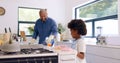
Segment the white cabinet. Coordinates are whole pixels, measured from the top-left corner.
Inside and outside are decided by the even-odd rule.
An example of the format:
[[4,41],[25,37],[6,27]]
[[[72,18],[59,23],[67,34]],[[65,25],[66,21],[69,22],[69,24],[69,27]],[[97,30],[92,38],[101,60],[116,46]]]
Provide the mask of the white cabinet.
[[115,46],[101,45],[87,45],[87,49],[86,54],[87,63],[120,63],[120,46]]
[[[77,51],[71,49],[71,50],[66,51],[68,50],[65,51],[63,50],[56,51],[58,54],[59,63],[76,63],[76,55]],[[56,46],[64,45],[69,49],[71,47],[71,43],[69,42],[59,42],[54,45]],[[63,48],[65,47],[60,47]]]
[[[59,63],[75,63],[75,54],[59,54]],[[69,53],[69,52],[68,51],[68,53]]]

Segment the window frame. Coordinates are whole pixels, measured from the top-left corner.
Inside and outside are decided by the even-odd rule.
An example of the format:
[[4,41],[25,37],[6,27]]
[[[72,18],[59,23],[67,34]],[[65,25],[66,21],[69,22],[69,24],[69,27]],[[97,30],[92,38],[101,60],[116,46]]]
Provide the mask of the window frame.
[[[118,18],[118,14],[114,15],[112,15],[98,18],[96,18],[85,20],[86,23],[91,22],[92,22],[92,36],[84,36],[87,38],[96,38],[95,33],[95,22],[103,20],[111,19],[115,19]],[[75,8],[74,11],[75,14],[73,15],[75,15],[74,18],[77,19],[77,9],[81,8],[88,5],[95,3],[99,1],[102,1],[100,0],[95,0],[93,1],[92,1],[81,6]]]
[[[19,31],[21,30],[19,28],[20,27],[20,24],[26,23],[25,24],[35,24],[36,21],[34,22],[33,21],[19,21],[19,8],[25,8],[25,9],[36,9],[36,10],[40,10],[41,8],[22,7],[22,6],[20,6],[18,7],[18,31],[17,31],[17,35],[20,37]],[[32,37],[32,35],[26,35],[26,37]],[[37,19],[36,20],[37,20]]]

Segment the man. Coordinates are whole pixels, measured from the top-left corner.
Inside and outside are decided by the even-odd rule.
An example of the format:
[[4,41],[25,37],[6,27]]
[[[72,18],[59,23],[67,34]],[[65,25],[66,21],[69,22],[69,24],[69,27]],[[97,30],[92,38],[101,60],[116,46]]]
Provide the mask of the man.
[[39,44],[46,44],[45,41],[46,37],[49,37],[51,34],[55,36],[57,35],[57,27],[56,23],[53,19],[49,18],[47,13],[47,9],[41,9],[39,12],[39,14],[40,18],[36,21],[34,29],[34,32],[32,38],[34,39],[38,38],[36,37],[39,36]]

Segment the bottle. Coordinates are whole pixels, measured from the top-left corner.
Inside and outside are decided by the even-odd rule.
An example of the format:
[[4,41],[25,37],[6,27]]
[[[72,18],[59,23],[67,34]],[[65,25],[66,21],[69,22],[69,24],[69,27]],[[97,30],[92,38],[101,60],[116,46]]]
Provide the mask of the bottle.
[[57,33],[56,37],[54,37],[54,41],[56,42],[60,42],[61,39],[60,34],[61,33]]
[[51,42],[51,46],[53,46],[55,41],[55,39],[52,39]]

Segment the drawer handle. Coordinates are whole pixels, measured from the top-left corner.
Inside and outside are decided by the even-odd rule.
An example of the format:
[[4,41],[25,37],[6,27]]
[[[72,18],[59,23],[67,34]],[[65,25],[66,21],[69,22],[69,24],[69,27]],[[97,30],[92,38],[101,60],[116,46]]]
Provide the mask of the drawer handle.
[[63,59],[60,61],[67,61],[74,60],[76,59]]

